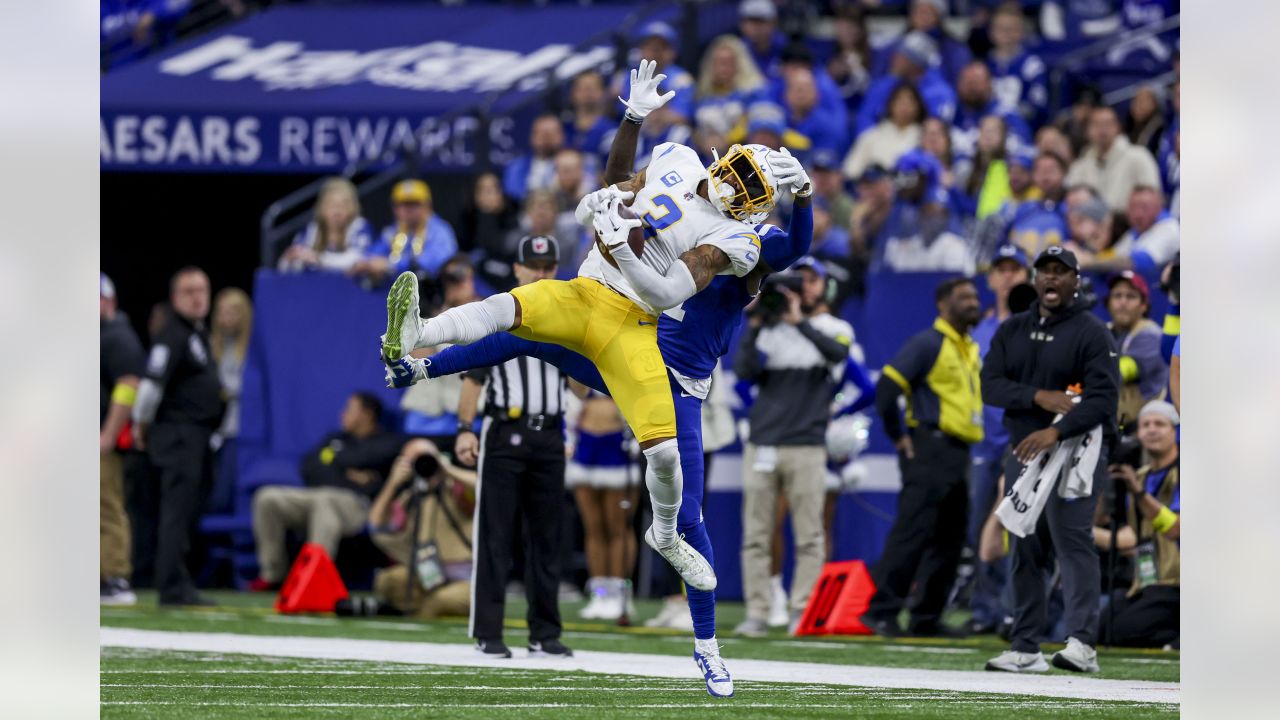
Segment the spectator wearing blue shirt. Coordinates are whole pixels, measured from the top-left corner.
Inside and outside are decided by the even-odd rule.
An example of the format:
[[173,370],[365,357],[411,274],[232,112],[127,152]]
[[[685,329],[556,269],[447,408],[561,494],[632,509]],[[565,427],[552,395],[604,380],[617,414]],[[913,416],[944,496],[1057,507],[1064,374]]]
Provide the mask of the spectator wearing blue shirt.
[[503,177],[503,189],[507,196],[521,203],[530,191],[550,189],[553,185],[555,176],[554,157],[565,145],[565,130],[557,117],[548,113],[535,118],[530,131],[530,153],[518,157],[506,166]]
[[[847,149],[845,136],[848,123],[848,114],[838,86],[821,66],[816,63],[812,52],[804,42],[796,41],[784,50],[780,75],[771,81],[770,92],[774,101],[788,108],[792,127],[807,136],[811,132],[833,139],[823,141],[824,146],[843,152]],[[793,105],[798,104],[790,95],[799,87],[805,95],[803,104],[808,105],[808,88],[811,84],[817,98],[811,111],[799,116]]]
[[[1139,413],[1138,438],[1150,463],[1136,470],[1130,465],[1112,465],[1112,478],[1123,481],[1128,491],[1126,523],[1116,535],[1116,549],[1134,554],[1134,580],[1128,591],[1117,591],[1110,611],[1101,613],[1098,637],[1115,646],[1146,647],[1178,646],[1180,637],[1180,503],[1179,450],[1176,435],[1180,419],[1176,408],[1167,401],[1151,401]],[[1104,550],[1111,548],[1111,528],[1094,526],[1095,543]]]
[[856,117],[855,130],[860,134],[875,125],[883,115],[891,95],[901,82],[911,83],[919,92],[930,115],[951,123],[956,109],[956,95],[951,86],[934,66],[937,61],[937,44],[924,33],[912,32],[905,36],[894,51],[889,74],[872,81]]
[[[666,122],[690,123],[694,117],[694,80],[691,74],[675,64],[678,37],[676,31],[666,22],[656,21],[644,25],[636,37],[636,49],[640,59],[651,60],[657,63],[656,72],[667,76],[661,85],[662,92],[675,91],[675,96],[663,106],[647,116],[646,121],[660,113],[675,116]],[[621,72],[616,81],[617,94],[621,95],[621,85],[625,81]]]
[[1163,209],[1163,195],[1157,187],[1139,186],[1131,193],[1126,212],[1129,228],[1116,242],[1108,254],[1086,252],[1079,257],[1081,269],[1098,272],[1133,270],[1152,280],[1158,279],[1162,269],[1176,257],[1180,248],[1180,229],[1178,221]]
[[866,262],[876,250],[875,243],[891,214],[894,204],[893,175],[885,168],[878,165],[872,165],[856,180],[857,202],[850,219],[850,241],[851,255]]
[[784,144],[784,139],[788,132],[786,124],[786,113],[785,109],[769,101],[753,103],[748,110],[746,143],[751,144],[760,144],[775,150],[780,149]]
[[565,146],[593,158],[593,164],[602,167],[608,155],[617,123],[606,116],[607,100],[604,76],[594,70],[588,70],[575,77],[571,85],[569,96],[569,118],[564,124]]
[[992,17],[990,31],[993,48],[987,60],[992,77],[996,99],[1003,110],[1016,113],[1033,126],[1038,126],[1046,120],[1048,107],[1047,67],[1040,56],[1028,50],[1025,45],[1026,21],[1020,9],[1015,5],[1006,4],[997,9]]
[[1066,161],[1052,152],[1044,152],[1036,157],[1032,171],[1032,182],[1038,198],[1018,203],[1008,203],[997,213],[980,222],[975,233],[980,263],[994,257],[992,249],[1005,244],[1013,245],[1028,256],[1037,256],[1050,246],[1061,245],[1069,239],[1070,235],[1066,212],[1064,180],[1066,169]]
[[1010,149],[1031,146],[1031,132],[1026,122],[1017,114],[1003,109],[995,97],[990,70],[982,62],[973,62],[965,67],[961,73],[957,86],[957,103],[952,124],[953,149],[957,163],[972,161],[977,153],[977,145],[981,122],[985,117],[993,115],[1001,119],[1006,128]]
[[823,259],[844,260],[850,256],[849,233],[833,222],[830,206],[826,200],[820,197],[815,199],[813,206],[813,228],[812,255]]
[[[948,82],[954,83],[963,67],[973,59],[967,45],[948,34],[942,24],[947,9],[945,0],[912,0],[908,20],[908,34],[921,33],[929,37],[938,47],[938,57],[935,64]],[[876,54],[872,75],[878,77],[884,75],[892,63],[892,57],[906,38],[904,37],[890,44]]]
[[[969,543],[974,547],[978,547],[978,536],[987,515],[995,503],[999,478],[1003,472],[1003,459],[1010,438],[1003,424],[1003,409],[984,404],[983,413],[984,438],[971,447]],[[1013,288],[1028,281],[1029,265],[1026,254],[1015,245],[1003,245],[996,251],[987,275],[987,284],[995,297],[995,304],[976,325],[970,336],[978,345],[980,356],[985,357],[997,328],[1012,314],[1008,299]],[[1003,559],[992,563],[980,563],[976,570],[971,605],[974,614],[968,629],[973,634],[986,634],[994,631],[1008,613],[1000,597],[1007,578],[1007,568]]]
[[796,144],[788,143],[787,147],[803,162],[807,161],[812,152],[820,149],[842,151],[845,145],[844,136],[845,117],[843,105],[838,105],[838,110],[833,112],[830,107],[824,107],[820,100],[820,95],[814,71],[808,67],[788,68],[785,77],[784,104],[787,111],[787,126],[798,135]]
[[932,155],[918,149],[901,156],[895,167],[895,198],[890,212],[875,241],[876,248],[873,270],[889,270],[899,272],[933,272],[952,271],[972,275],[974,268],[972,249],[963,236],[957,218],[950,212],[947,194],[940,184],[941,166]]
[[342,177],[334,177],[326,181],[318,194],[311,222],[295,236],[293,243],[286,249],[279,261],[279,270],[286,272],[298,272],[306,270],[322,270],[338,272],[347,272],[362,259],[372,240],[373,231],[369,222],[361,216],[361,209],[357,189],[350,181]]
[[384,229],[377,243],[369,249],[364,263],[353,270],[379,281],[408,270],[431,276],[437,275],[444,264],[459,251],[453,227],[432,211],[432,196],[427,183],[416,179],[407,179],[395,184],[392,193],[392,208],[395,221]]
[[700,146],[722,148],[743,142],[746,135],[747,111],[753,103],[766,99],[765,80],[742,40],[732,35],[722,35],[713,40],[702,58],[695,90],[695,124]]
[[739,6],[739,32],[757,66],[766,76],[775,77],[780,73],[782,52],[787,40],[777,27],[777,10],[772,0],[743,0]]

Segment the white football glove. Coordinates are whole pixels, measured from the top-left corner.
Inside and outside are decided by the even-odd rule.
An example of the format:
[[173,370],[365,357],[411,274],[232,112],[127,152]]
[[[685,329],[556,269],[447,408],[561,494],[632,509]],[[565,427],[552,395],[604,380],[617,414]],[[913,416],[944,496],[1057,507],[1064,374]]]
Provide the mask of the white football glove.
[[777,152],[768,154],[767,158],[770,168],[777,178],[780,186],[791,188],[795,196],[800,198],[809,197],[813,191],[811,181],[799,160],[793,157],[787,148],[783,147]]
[[650,113],[666,104],[677,93],[673,90],[661,95],[658,94],[658,85],[668,77],[664,74],[653,75],[656,69],[656,61],[648,60],[641,60],[639,67],[630,71],[630,87],[628,99],[619,98],[628,109],[626,114],[634,121],[642,121]]
[[592,223],[603,245],[612,253],[623,247],[628,247],[627,241],[630,230],[641,226],[640,218],[623,218],[617,214],[617,206],[623,202],[621,195],[630,195],[630,193],[619,193],[609,197],[604,207],[595,211],[592,216]]
[[575,217],[581,225],[591,227],[594,213],[604,209],[615,199],[628,203],[634,197],[634,193],[620,190],[615,184],[587,194],[580,201],[575,211]]

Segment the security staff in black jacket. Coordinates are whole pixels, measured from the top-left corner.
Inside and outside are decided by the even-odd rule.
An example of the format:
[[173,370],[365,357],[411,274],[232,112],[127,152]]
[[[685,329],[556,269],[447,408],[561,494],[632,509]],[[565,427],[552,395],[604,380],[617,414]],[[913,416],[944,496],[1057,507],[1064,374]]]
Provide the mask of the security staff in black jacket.
[[[1045,574],[1056,557],[1062,578],[1068,648],[1053,657],[1054,665],[1067,670],[1096,671],[1095,634],[1097,625],[1100,578],[1098,557],[1091,530],[1098,493],[1108,480],[1106,454],[1115,437],[1119,385],[1118,350],[1105,325],[1076,297],[1079,283],[1078,261],[1072,252],[1056,246],[1048,248],[1036,259],[1034,284],[1040,299],[1030,310],[1010,317],[996,332],[982,370],[982,392],[985,403],[1002,408],[1013,451],[1005,466],[1006,488],[1011,488],[1022,469],[1040,450],[1052,450],[1056,443],[1102,427],[1104,443],[1093,481],[1093,496],[1067,500],[1052,491],[1035,533],[1024,539],[1011,537],[1014,608],[1011,651],[988,663],[988,669],[1021,672],[1048,669],[1038,648],[1046,614]],[[1065,391],[1074,384],[1083,387],[1080,403],[1074,404]]]
[[224,406],[216,364],[212,361],[206,323],[210,305],[210,281],[200,268],[186,267],[175,273],[170,284],[173,313],[154,341],[133,410],[135,445],[148,452],[160,475],[160,511],[155,572],[155,582],[161,605],[213,605],[197,593],[187,568],[187,557],[197,525],[199,510],[210,488],[212,476],[212,454],[209,445],[211,435],[221,422]]
[[[898,620],[914,581],[919,585],[920,600],[911,611],[910,634],[919,636],[960,635],[940,622],[965,541],[969,506],[967,477],[971,445],[983,438],[979,345],[968,334],[981,317],[981,306],[973,280],[958,277],[941,282],[934,297],[940,314],[932,327],[913,336],[885,368],[876,388],[876,405],[887,433],[898,448],[902,479],[897,515],[874,573],[876,591],[862,620],[871,630],[885,637],[901,635]],[[906,393],[908,431],[902,430],[897,401]]]

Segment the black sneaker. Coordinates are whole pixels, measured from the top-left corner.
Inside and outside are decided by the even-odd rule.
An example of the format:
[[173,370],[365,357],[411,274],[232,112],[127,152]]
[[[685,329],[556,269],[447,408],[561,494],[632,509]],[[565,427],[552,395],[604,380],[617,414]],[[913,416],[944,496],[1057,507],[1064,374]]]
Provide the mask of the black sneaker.
[[573,653],[571,649],[562,644],[559,639],[550,639],[539,642],[537,641],[530,641],[528,645],[528,653],[530,657],[542,657],[565,658],[572,657]]
[[511,658],[512,654],[506,645],[500,640],[478,640],[475,647],[477,651],[490,658]]
[[865,626],[878,636],[886,638],[898,638],[903,636],[903,632],[895,619],[881,618],[876,618],[869,613],[865,613],[858,618]]

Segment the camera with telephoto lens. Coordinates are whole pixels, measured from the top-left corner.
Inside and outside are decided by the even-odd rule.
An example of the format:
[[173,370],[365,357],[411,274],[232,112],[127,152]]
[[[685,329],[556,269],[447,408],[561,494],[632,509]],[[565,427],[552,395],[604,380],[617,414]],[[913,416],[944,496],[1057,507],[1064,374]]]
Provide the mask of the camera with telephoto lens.
[[753,307],[750,312],[750,316],[760,318],[764,326],[776,324],[787,311],[789,304],[787,296],[782,292],[781,288],[785,288],[798,295],[802,293],[803,279],[799,273],[780,273],[769,276],[762,285],[757,303]]

